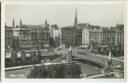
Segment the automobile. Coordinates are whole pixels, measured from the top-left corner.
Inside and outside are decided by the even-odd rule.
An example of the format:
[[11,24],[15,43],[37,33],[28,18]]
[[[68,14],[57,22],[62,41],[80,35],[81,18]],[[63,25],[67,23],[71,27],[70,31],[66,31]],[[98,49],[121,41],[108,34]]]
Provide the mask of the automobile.
[[87,46],[79,46],[77,49],[77,53],[82,54],[88,55],[87,54]]

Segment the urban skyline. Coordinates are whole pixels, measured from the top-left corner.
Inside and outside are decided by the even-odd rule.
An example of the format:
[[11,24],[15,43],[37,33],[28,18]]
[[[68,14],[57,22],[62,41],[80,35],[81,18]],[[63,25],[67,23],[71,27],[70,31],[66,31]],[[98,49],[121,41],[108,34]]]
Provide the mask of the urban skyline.
[[[92,6],[93,5],[88,6],[86,5],[82,6],[78,5],[77,6],[71,5],[72,6],[66,5],[42,5],[32,7],[32,5],[28,4],[30,5],[7,5],[6,8],[6,21],[7,25],[11,26],[12,24],[12,20],[14,19],[16,23],[16,25],[18,24],[19,26],[19,20],[22,19],[23,24],[29,24],[38,25],[43,24],[43,22],[47,19],[50,25],[51,24],[58,24],[59,27],[69,26],[73,25],[74,21],[74,13],[77,8],[78,14],[78,22],[81,23],[89,23],[95,25],[97,25],[103,27],[109,27],[114,26],[119,23],[120,24],[124,24],[124,7],[121,5],[116,5],[112,6],[108,5],[103,5],[105,6],[99,5],[100,6],[96,5]],[[65,17],[67,18],[62,18]],[[94,11],[95,10],[97,11]],[[33,12],[34,11],[36,12]],[[27,13],[24,13],[25,12]],[[33,20],[34,19],[36,20]]]
[[[41,5],[35,6],[26,5],[22,6],[12,5],[7,10],[6,14],[7,20],[12,19],[10,24],[13,25],[8,25],[9,21],[6,21],[5,26],[5,78],[28,78],[26,79],[33,78],[88,78],[124,78],[124,24],[122,23],[124,18],[123,14],[122,9],[114,9],[117,8],[122,8],[119,6],[111,6],[113,7],[103,5],[101,6],[81,6],[79,9],[78,5],[76,6],[68,6],[60,5],[51,5],[53,6],[46,5],[44,10]],[[42,14],[45,18],[45,21],[40,21]],[[101,27],[100,23],[108,27],[102,26]],[[19,18],[18,22],[14,19]],[[19,16],[23,16],[20,19]],[[117,22],[118,19],[121,22]],[[86,7],[88,8],[86,12]],[[9,17],[14,17],[13,19]],[[110,24],[112,26],[107,26]],[[30,7],[30,11],[28,11],[29,9]],[[41,9],[40,11],[39,6]],[[61,27],[61,29],[58,28]],[[72,13],[69,12],[74,12]],[[86,22],[89,21],[91,22]]]

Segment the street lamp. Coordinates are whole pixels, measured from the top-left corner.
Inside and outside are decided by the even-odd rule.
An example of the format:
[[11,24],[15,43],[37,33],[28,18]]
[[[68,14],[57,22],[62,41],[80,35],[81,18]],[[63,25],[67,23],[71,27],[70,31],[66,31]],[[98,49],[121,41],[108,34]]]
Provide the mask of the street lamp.
[[69,53],[68,51],[67,61],[70,62],[72,61],[72,48],[70,44]]

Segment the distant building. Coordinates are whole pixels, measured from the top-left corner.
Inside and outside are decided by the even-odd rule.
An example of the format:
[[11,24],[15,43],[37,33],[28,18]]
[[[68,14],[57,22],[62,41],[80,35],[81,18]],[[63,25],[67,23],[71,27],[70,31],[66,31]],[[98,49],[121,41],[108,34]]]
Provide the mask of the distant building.
[[50,25],[49,30],[51,39],[52,38],[53,38],[55,47],[59,47],[60,45],[60,32],[59,28],[57,24],[53,24],[55,25]]
[[38,49],[42,49],[44,45],[49,44],[49,27],[47,23],[48,22],[44,22],[47,24],[43,25],[22,25],[20,31],[20,49],[33,49],[31,48],[35,49],[33,48]]
[[[41,25],[37,25],[39,26],[36,25],[35,26],[31,26],[31,30],[32,28],[31,32],[32,36],[31,34],[31,39],[34,47],[38,48],[38,49],[42,49],[45,45],[49,45],[49,36],[50,38],[49,31],[49,27],[48,26],[46,27],[45,25],[45,27]],[[39,46],[40,47],[38,47],[38,46]]]
[[20,25],[15,26],[15,23],[13,19],[12,27],[7,27],[6,25],[5,30],[5,32],[6,36],[5,34],[6,39],[5,37],[6,41],[5,39],[6,44],[5,47],[8,48],[6,47],[11,47],[15,50],[19,50],[28,49],[26,50],[30,49],[28,50],[33,49],[42,49],[44,45],[49,44],[49,23],[48,25],[46,20],[44,24],[45,25],[23,25],[21,19],[20,20]]
[[62,40],[62,44],[66,45],[65,46],[65,47],[69,47],[70,45],[74,46],[72,45],[76,45],[77,37],[77,29],[72,26],[69,26],[61,28],[61,34],[62,38],[61,36]]
[[28,49],[35,48],[33,46],[32,39],[33,38],[31,38],[33,34],[30,32],[32,32],[31,29],[32,31],[31,27],[30,27],[26,25],[20,25],[20,29],[19,38],[19,46],[20,50],[24,49]]
[[50,38],[51,37],[55,39],[55,37],[59,36],[60,32],[59,33],[59,28],[57,24],[53,24],[55,25],[50,25],[49,30],[50,34]]
[[66,47],[69,47],[71,45],[77,46],[84,45],[88,45],[92,42],[97,44],[106,45],[111,45],[109,44],[115,45],[119,45],[119,43],[122,47],[124,43],[124,25],[116,25],[116,27],[103,27],[91,25],[88,23],[78,23],[77,14],[77,9],[75,13],[74,26],[70,26],[64,27],[61,28],[61,40],[63,45],[64,43]]
[[20,30],[20,26],[16,25],[15,24],[14,20],[13,18],[13,23],[12,27],[13,35],[12,48],[15,50],[19,50],[19,36]]
[[115,44],[115,37],[116,35],[114,30],[108,29],[103,29],[103,42],[104,44],[108,44],[112,43]]
[[113,28],[115,29],[110,28],[106,28],[102,27],[98,28],[94,26],[89,26],[85,28],[84,29],[82,32],[82,45],[86,45],[90,44],[91,41],[98,44],[103,44],[107,45],[112,44],[117,45],[119,43],[123,45],[124,39],[124,33],[123,29],[120,29],[120,31],[117,27],[117,26]]
[[90,37],[89,33],[89,29],[85,28],[82,32],[82,45],[84,46],[89,45],[90,41],[90,40],[89,36]]
[[89,31],[89,35],[90,41],[89,39],[90,42],[88,43],[93,42],[98,43],[102,43],[103,41],[103,30],[99,29],[92,29],[94,30],[90,29]]
[[116,38],[115,36],[116,40],[115,38],[115,44],[118,45],[120,43],[123,47],[124,45],[124,25],[122,24],[118,25],[120,24],[117,24],[115,29],[116,33]]
[[12,28],[8,26],[7,27],[5,23],[5,49],[12,48],[13,33]]
[[60,47],[60,36],[59,36],[55,37],[54,43],[55,41],[55,47]]
[[82,45],[82,30],[84,29],[77,29],[77,33],[76,42],[76,46],[78,46]]
[[89,29],[91,25],[88,23],[78,23],[76,26],[77,29],[83,29],[88,28]]
[[77,13],[77,9],[75,13],[74,26],[70,26],[64,27],[61,28],[61,40],[63,45],[64,43],[65,47],[69,47],[70,45],[74,46],[78,46],[82,45],[82,34],[83,26],[82,28],[80,24],[78,24]]

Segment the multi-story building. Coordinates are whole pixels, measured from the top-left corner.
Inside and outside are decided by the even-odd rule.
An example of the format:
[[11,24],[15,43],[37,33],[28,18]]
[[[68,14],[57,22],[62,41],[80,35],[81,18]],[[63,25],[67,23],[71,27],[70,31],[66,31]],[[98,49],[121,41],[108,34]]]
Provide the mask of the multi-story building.
[[108,44],[113,43],[114,45],[115,39],[115,35],[116,37],[115,31],[110,29],[104,29],[103,32],[103,43],[107,45]]
[[39,48],[37,49],[42,49],[44,46],[49,44],[49,39],[50,35],[49,32],[49,28],[45,26],[39,25],[35,25],[37,26],[30,26],[32,27],[31,34],[32,34],[31,37],[32,42],[34,47]]
[[59,47],[60,45],[60,32],[59,28],[57,24],[53,24],[55,25],[50,25],[49,30],[50,34],[50,38],[52,38],[54,42],[53,42],[55,47]]
[[95,30],[90,30],[89,33],[89,44],[90,42],[101,43],[103,40],[103,30],[97,30],[93,29]]
[[[12,26],[13,35],[12,48],[15,50],[19,50],[19,38],[20,28],[17,24],[17,26]],[[13,22],[14,22],[14,21],[13,20]]]
[[23,25],[21,19],[20,21],[20,25],[15,26],[15,23],[13,19],[12,27],[7,27],[7,25],[5,30],[6,38],[6,42],[5,40],[6,44],[5,48],[6,46],[6,49],[9,45],[10,46],[15,50],[30,49],[39,48],[37,49],[42,49],[44,45],[49,44],[49,24],[47,24],[47,20],[44,25]]
[[83,29],[82,34],[82,45],[87,45],[91,43],[89,42],[101,43],[103,40],[103,30],[100,30],[102,29],[98,27],[100,26],[96,26],[88,25]]
[[82,32],[82,45],[85,46],[89,44],[90,42],[89,36],[90,38],[89,33],[89,29],[85,28]]
[[109,28],[100,27],[100,28],[90,26],[92,27],[88,28],[85,28],[82,32],[82,43],[83,45],[87,45],[92,41],[98,44],[101,44],[102,43],[106,45],[112,44],[117,45],[117,43],[121,43],[123,45],[124,40],[123,37],[124,37],[123,32],[124,32],[122,28],[122,30],[117,29],[119,30],[117,30],[116,26],[115,29]]
[[121,44],[123,47],[124,41],[124,26],[122,25],[118,25],[115,27],[103,27],[91,25],[88,23],[78,23],[77,15],[77,11],[76,10],[75,15],[74,26],[70,26],[64,27],[61,29],[61,34],[62,44],[65,44],[67,48],[68,47],[70,46],[68,45],[73,45],[77,46],[84,45],[88,45],[92,42],[96,43],[97,44],[111,45],[110,44],[116,45]]
[[55,39],[55,37],[58,37],[60,33],[59,28],[57,24],[53,24],[55,25],[50,25],[49,30],[50,34],[50,38],[51,37]]
[[32,46],[31,35],[32,35],[31,32],[31,27],[30,27],[26,25],[22,25],[20,26],[19,39],[19,48],[20,50],[25,49],[30,49],[34,46]]
[[[74,26],[69,26],[61,28],[61,40],[63,45],[64,43],[65,47],[69,47],[70,45],[74,46],[78,46],[82,45],[82,36],[83,24],[78,24],[77,13],[77,9],[75,13]],[[85,25],[85,24],[84,23],[84,25]]]
[[8,26],[7,27],[5,23],[5,49],[12,48],[13,33],[12,28]]
[[[80,30],[78,34],[81,39],[78,39],[79,43],[78,47],[79,45],[83,45],[82,41],[83,43],[85,40],[86,44],[88,41],[86,41],[89,36],[84,37],[86,36],[85,35],[89,34],[86,30],[88,29],[89,31],[90,24],[88,23],[80,23],[76,25],[76,27],[79,31]],[[84,33],[83,32],[82,34],[83,30],[85,30]],[[83,35],[84,35],[84,36],[83,37]],[[84,44],[85,44],[85,43],[84,42]]]
[[77,32],[77,37],[76,42],[76,46],[78,46],[82,45],[82,30],[84,29],[79,29],[78,27]]
[[116,40],[115,38],[115,44],[118,45],[120,43],[123,47],[124,45],[124,25],[120,24],[121,25],[117,24],[116,27],[115,32],[116,30],[116,38],[115,36]]
[[69,26],[61,28],[61,37],[62,35],[61,39],[62,37],[62,42],[60,42],[66,46],[64,47],[69,47],[71,45],[76,45],[77,37],[77,29],[72,26]]

